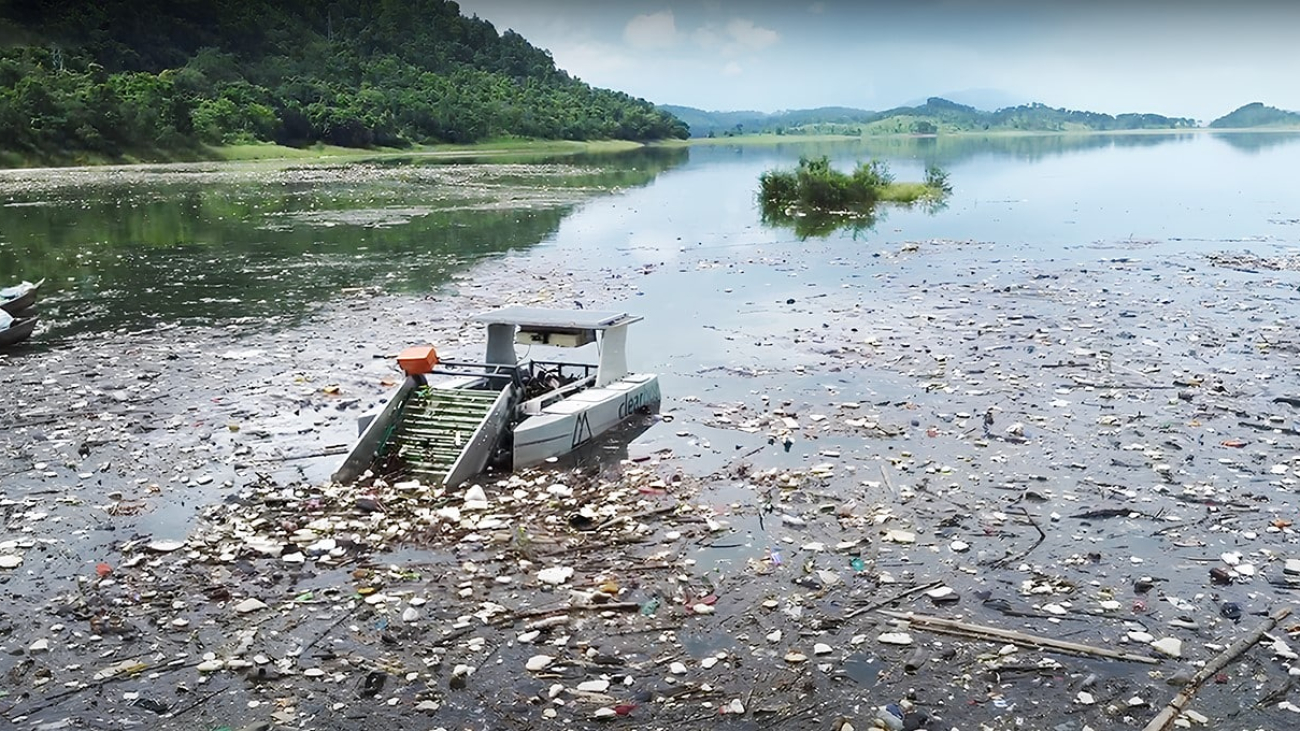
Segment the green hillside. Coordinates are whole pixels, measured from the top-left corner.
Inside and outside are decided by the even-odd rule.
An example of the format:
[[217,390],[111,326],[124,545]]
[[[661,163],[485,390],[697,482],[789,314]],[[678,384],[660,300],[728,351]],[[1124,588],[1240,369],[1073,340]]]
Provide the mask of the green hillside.
[[1195,126],[1194,120],[1150,114],[1109,114],[1053,108],[1040,104],[1021,105],[988,112],[932,96],[923,105],[895,108],[879,112],[837,107],[780,112],[772,114],[753,112],[711,112],[685,107],[667,106],[661,107],[689,123],[693,135],[699,137],[722,136],[749,133],[803,134],[934,134],[942,132],[981,131],[1024,131],[1047,132],[1190,128]]
[[1215,120],[1208,125],[1212,128],[1235,129],[1266,127],[1300,127],[1300,113],[1283,110],[1265,105],[1259,102],[1254,102],[1243,106],[1226,115]]
[[159,156],[209,145],[266,140],[296,146],[322,143],[358,147],[477,141],[506,136],[552,139],[661,139],[688,135],[683,123],[646,102],[618,92],[593,88],[556,68],[551,56],[510,31],[500,35],[488,21],[464,17],[456,3],[443,0],[303,0],[295,4],[261,0],[49,0],[0,2],[0,152],[16,158],[57,161],[79,157]]
[[807,125],[828,124],[852,125],[869,121],[875,117],[876,113],[863,110],[843,107],[829,107],[768,113],[753,111],[707,111],[695,108],[675,105],[660,105],[660,109],[670,113],[687,124],[693,137],[713,137],[753,133],[773,133],[779,131],[796,130]]

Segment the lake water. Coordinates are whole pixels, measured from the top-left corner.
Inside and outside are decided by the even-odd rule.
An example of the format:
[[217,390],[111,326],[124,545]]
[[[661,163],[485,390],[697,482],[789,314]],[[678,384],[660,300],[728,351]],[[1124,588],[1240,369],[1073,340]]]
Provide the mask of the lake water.
[[[318,455],[353,439],[355,417],[389,391],[395,370],[384,355],[429,336],[454,357],[475,341],[454,323],[478,308],[513,302],[626,309],[646,318],[631,331],[630,363],[661,374],[666,414],[627,448],[687,477],[685,501],[711,507],[726,530],[709,534],[695,521],[630,552],[671,547],[675,570],[719,587],[718,622],[692,620],[679,631],[684,660],[725,649],[746,658],[721,678],[728,698],[770,685],[787,648],[758,641],[773,625],[802,637],[808,616],[834,616],[907,587],[944,582],[966,598],[951,611],[980,622],[1145,652],[1126,632],[1182,637],[1185,658],[1204,660],[1242,630],[1220,615],[1220,601],[1237,602],[1247,615],[1269,611],[1298,587],[1281,575],[1280,558],[1294,556],[1298,413],[1278,398],[1299,396],[1300,135],[1191,134],[907,139],[650,149],[623,155],[449,164],[424,158],[323,165],[242,164],[0,172],[0,283],[45,278],[41,330],[30,346],[0,358],[0,417],[21,423],[0,433],[0,475],[28,512],[8,514],[32,569],[15,581],[14,638],[45,632],[45,598],[79,588],[100,559],[118,565],[138,538],[183,539],[199,528],[198,512],[230,505],[259,511],[263,492],[325,479],[340,457]],[[1115,720],[1105,704],[1147,703],[1125,712],[1143,718],[1173,693],[1141,666],[1069,658],[1065,671],[1024,660],[1011,675],[962,681],[936,660],[919,676],[899,675],[900,652],[875,645],[875,618],[827,625],[843,669],[808,676],[834,713],[896,700],[915,687],[922,705],[960,727],[1103,727]],[[762,224],[755,195],[760,173],[822,154],[844,169],[871,158],[885,159],[899,180],[919,180],[928,163],[944,167],[955,190],[940,210],[886,208],[874,228],[807,239]],[[1254,706],[1253,677],[1284,683],[1286,668],[1261,652],[1258,664],[1202,691],[1198,706],[1244,727],[1288,728],[1291,710]],[[462,565],[419,547],[376,556],[380,562],[425,562],[449,583]],[[495,705],[475,693],[446,696],[448,719],[476,718]],[[790,587],[814,567],[839,578],[843,591]],[[960,669],[987,667],[975,656],[998,645],[961,640]],[[253,707],[234,693],[212,704],[228,723]],[[1102,704],[1078,707],[1075,682],[1091,674]],[[476,674],[509,686],[524,658]],[[356,683],[340,683],[318,693],[345,706],[355,701]],[[1033,623],[976,598],[982,594],[1033,611]],[[1236,571],[1233,585],[1211,585],[1206,568],[1222,564]],[[449,589],[432,605],[471,615]],[[198,598],[194,617],[219,615],[225,605]],[[509,636],[499,643],[503,654],[532,652]],[[779,613],[759,608],[767,596],[789,601]],[[917,544],[881,539],[896,527]],[[917,594],[906,607],[940,612]],[[785,568],[769,565],[773,549],[786,553]]]
[[[1184,134],[1173,135],[1045,136],[874,140],[648,150],[623,155],[557,159],[549,165],[452,166],[427,160],[290,168],[249,164],[0,175],[0,282],[49,277],[47,331],[56,339],[118,327],[134,329],[170,322],[208,322],[225,317],[297,314],[350,288],[372,286],[409,293],[430,292],[476,264],[509,253],[562,249],[574,265],[634,261],[656,266],[703,256],[729,262],[755,256],[792,256],[814,266],[814,250],[856,259],[903,241],[938,239],[996,244],[978,256],[1087,261],[1129,247],[1154,255],[1245,249],[1264,255],[1284,250],[1298,241],[1300,137],[1286,134]],[[798,242],[790,230],[763,228],[756,203],[757,177],[767,169],[793,166],[800,156],[828,155],[843,170],[869,158],[885,159],[899,180],[919,180],[927,163],[947,169],[955,189],[944,211],[888,209],[872,231],[834,234],[824,241]],[[932,262],[938,275],[959,270],[963,258]],[[699,299],[672,295],[667,303],[680,308]]]

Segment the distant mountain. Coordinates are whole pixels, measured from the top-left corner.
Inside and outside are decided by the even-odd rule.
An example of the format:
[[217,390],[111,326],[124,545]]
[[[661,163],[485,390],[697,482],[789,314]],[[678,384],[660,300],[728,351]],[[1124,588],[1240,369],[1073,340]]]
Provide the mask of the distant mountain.
[[1109,114],[1049,107],[1040,103],[1023,104],[987,112],[939,98],[931,98],[923,105],[916,107],[903,107],[881,112],[879,119],[872,122],[870,132],[1003,131],[1030,131],[1053,132],[1078,131],[1110,131],[1189,128],[1196,126],[1194,119],[1141,113],[1126,113],[1113,116]]
[[902,106],[921,106],[930,98],[940,98],[975,108],[982,111],[995,111],[999,109],[1030,103],[1029,99],[996,89],[978,88],[946,92],[926,98],[920,98],[908,101]]
[[1049,132],[1187,128],[1196,126],[1194,120],[1150,114],[1109,114],[1053,108],[1037,103],[1002,108],[991,112],[937,97],[930,97],[924,104],[900,107],[878,112],[839,107],[784,111],[769,114],[755,111],[731,112],[711,112],[689,107],[665,105],[658,107],[688,124],[694,137],[731,136],[750,133],[799,134],[931,134],[967,131],[1038,131]]
[[1234,129],[1264,127],[1300,127],[1300,113],[1283,110],[1265,105],[1260,102],[1254,102],[1245,105],[1211,122],[1208,127],[1222,129]]
[[691,107],[672,105],[658,105],[659,109],[672,115],[688,125],[693,137],[709,137],[775,131],[779,129],[794,128],[812,124],[850,124],[863,122],[875,117],[876,113],[864,110],[842,107],[830,107],[769,113],[754,111],[708,111]]

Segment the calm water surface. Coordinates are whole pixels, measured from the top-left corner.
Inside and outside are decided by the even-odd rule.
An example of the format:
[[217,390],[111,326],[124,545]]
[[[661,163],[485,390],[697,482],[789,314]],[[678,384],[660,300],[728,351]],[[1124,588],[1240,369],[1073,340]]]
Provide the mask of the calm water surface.
[[[1007,258],[1082,262],[1117,256],[1143,257],[1228,250],[1270,255],[1293,249],[1299,244],[1300,136],[1284,134],[1182,134],[1171,135],[1066,136],[912,139],[651,150],[613,156],[565,158],[538,165],[459,165],[412,160],[296,168],[243,165],[0,174],[0,282],[48,277],[46,338],[61,339],[115,328],[136,329],[174,322],[213,323],[240,316],[298,317],[320,301],[348,296],[350,288],[378,285],[389,291],[427,294],[493,257],[560,253],[565,266],[590,267],[637,262],[652,267],[673,267],[685,251],[717,261],[717,268],[689,280],[661,278],[642,294],[666,314],[689,316],[711,307],[753,309],[799,291],[806,283],[872,275],[870,254],[907,242],[939,239],[974,243],[957,256],[930,262],[935,277],[958,276],[973,260]],[[919,180],[930,162],[946,168],[955,190],[943,211],[889,209],[873,229],[800,242],[792,231],[760,225],[755,195],[757,177],[768,168],[793,166],[800,156],[826,154],[843,169],[870,158],[886,159],[899,180]],[[768,270],[757,299],[722,297],[729,269],[755,257],[787,257],[797,273]],[[661,328],[660,337],[678,337],[673,328]]]

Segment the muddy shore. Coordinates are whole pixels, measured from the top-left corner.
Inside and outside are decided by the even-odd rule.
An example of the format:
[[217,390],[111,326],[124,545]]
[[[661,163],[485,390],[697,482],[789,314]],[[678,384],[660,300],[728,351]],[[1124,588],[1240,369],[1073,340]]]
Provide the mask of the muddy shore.
[[[749,254],[687,251],[659,265],[574,266],[561,248],[495,260],[427,298],[361,290],[273,333],[251,322],[149,330],[38,344],[0,357],[1,553],[21,562],[0,572],[7,599],[0,611],[0,714],[13,729],[472,728],[869,728],[876,725],[931,729],[1140,728],[1179,690],[1176,684],[1275,610],[1295,603],[1297,493],[1300,427],[1296,272],[1226,257],[1171,260],[1100,249],[1092,261],[1002,261],[980,242],[883,242],[873,256],[843,257],[827,244]],[[389,356],[416,338],[471,355],[481,336],[461,324],[465,314],[509,303],[587,303],[632,309],[675,290],[700,295],[646,316],[693,316],[681,346],[657,342],[646,367],[664,374],[665,409],[630,446],[614,443],[581,466],[478,480],[483,497],[408,483],[330,486],[327,479],[361,414],[396,380]],[[1285,728],[1297,722],[1294,620],[1288,621],[1202,688],[1192,707],[1209,728]],[[1150,663],[1064,653],[1017,642],[942,635],[879,611],[919,613],[1150,658]],[[810,256],[838,264],[844,276],[772,290],[759,284],[767,274],[796,275]],[[692,349],[691,338],[722,344],[705,356]]]

